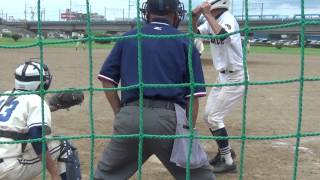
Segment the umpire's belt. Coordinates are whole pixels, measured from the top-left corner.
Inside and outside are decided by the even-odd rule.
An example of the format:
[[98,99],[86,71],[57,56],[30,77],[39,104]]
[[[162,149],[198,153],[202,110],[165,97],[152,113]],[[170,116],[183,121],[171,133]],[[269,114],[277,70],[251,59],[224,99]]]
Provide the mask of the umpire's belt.
[[[169,110],[173,110],[174,112],[175,108],[174,103],[167,101],[162,100],[158,100],[144,99],[143,102],[143,106],[146,108],[160,108]],[[124,106],[139,106],[139,100],[135,100],[137,101],[133,101],[128,103],[124,103],[123,107]]]

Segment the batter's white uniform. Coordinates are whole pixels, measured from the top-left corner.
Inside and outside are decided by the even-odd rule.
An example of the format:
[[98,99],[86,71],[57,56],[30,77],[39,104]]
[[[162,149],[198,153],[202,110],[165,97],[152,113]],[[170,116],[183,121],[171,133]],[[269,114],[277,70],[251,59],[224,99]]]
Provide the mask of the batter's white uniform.
[[[22,144],[0,144],[0,180],[30,180],[37,176],[41,173],[41,161],[35,153],[30,143],[28,143],[23,153],[22,150]],[[37,95],[19,95],[8,105],[3,107],[3,108],[0,112],[0,131],[8,131],[26,134],[31,127],[42,125],[42,116],[41,97]],[[47,134],[51,134],[51,112],[46,102],[44,100],[44,125],[45,125]],[[60,141],[51,141],[47,143],[49,150],[52,155],[53,159],[57,159],[60,153]],[[65,163],[58,163],[60,173],[65,172]],[[4,104],[8,97],[9,96],[0,96],[0,107]],[[0,142],[9,142],[14,140],[10,138],[0,137]]]
[[[243,67],[241,37],[239,33],[227,37],[225,40],[215,39],[211,39],[210,43],[213,61],[213,65],[219,73],[218,76],[217,83],[221,84],[228,83],[236,83],[244,81],[244,72]],[[222,87],[213,87],[208,97],[207,103],[205,109],[204,117],[205,119],[213,130],[218,129],[225,127],[224,123],[224,119],[225,115],[229,112],[243,95],[244,90],[244,86],[224,86]],[[218,22],[228,33],[237,31],[239,30],[239,26],[234,16],[227,11],[226,11],[216,19]],[[206,22],[198,27],[201,34],[214,34],[207,20]]]

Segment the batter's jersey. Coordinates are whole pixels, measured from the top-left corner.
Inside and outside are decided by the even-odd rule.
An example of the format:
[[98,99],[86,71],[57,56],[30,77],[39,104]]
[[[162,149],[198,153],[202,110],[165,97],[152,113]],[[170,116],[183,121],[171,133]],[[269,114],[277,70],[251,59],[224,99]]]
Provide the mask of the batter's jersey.
[[[224,40],[216,39],[211,39],[210,43],[211,47],[211,51],[213,60],[213,64],[218,71],[228,70],[229,71],[235,71],[243,69],[242,51],[241,38],[240,33],[231,35]],[[225,11],[224,13],[219,16],[217,20],[219,24],[223,28],[229,33],[239,31],[239,25],[234,17],[229,11]],[[214,34],[214,33],[210,26],[207,21],[197,28],[201,34]]]
[[[27,135],[28,131],[31,127],[40,126],[42,125],[42,114],[41,97],[37,95],[31,94],[33,95],[19,95],[12,101],[7,105],[4,106],[0,112],[0,130],[4,131],[8,131],[20,133]],[[0,158],[16,157],[22,155],[22,149],[21,144],[0,144]],[[44,110],[44,124],[46,129],[46,133],[49,134],[51,133],[51,113],[49,107],[44,100],[43,106]],[[1,108],[9,96],[0,96],[0,106]],[[13,139],[9,138],[0,137],[0,141],[13,141]],[[12,92],[10,91],[4,93],[8,93]],[[19,92],[18,90],[14,92]]]

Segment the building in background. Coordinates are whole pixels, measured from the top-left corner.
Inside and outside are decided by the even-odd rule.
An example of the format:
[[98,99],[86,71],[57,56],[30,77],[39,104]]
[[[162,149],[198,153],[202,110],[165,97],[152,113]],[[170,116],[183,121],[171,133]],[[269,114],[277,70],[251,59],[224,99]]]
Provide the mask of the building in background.
[[81,21],[82,17],[81,19],[81,13],[76,13],[78,12],[71,11],[71,9],[66,9],[64,13],[63,11],[60,15],[62,21]]
[[[106,18],[104,16],[100,15],[97,13],[91,13],[90,18],[91,21],[106,21]],[[85,18],[86,21],[87,17],[86,19],[87,15],[87,14],[84,14]]]
[[[87,19],[87,14],[83,13],[76,12],[69,10],[71,9],[66,9],[64,13],[63,11],[60,15],[61,20],[64,21],[80,21],[80,22],[88,20]],[[90,16],[90,20],[93,21],[106,21],[106,18],[102,15],[97,14],[99,13],[91,13]]]

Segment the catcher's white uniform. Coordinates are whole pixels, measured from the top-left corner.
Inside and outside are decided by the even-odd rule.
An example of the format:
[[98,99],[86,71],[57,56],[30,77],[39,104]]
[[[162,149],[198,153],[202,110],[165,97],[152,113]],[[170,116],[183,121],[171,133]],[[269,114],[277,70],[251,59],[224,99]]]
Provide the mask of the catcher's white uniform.
[[[241,82],[244,80],[244,76],[242,56],[242,52],[241,37],[239,33],[227,37],[225,40],[216,39],[212,39],[210,43],[213,60],[213,64],[216,69],[219,73],[217,83],[232,83]],[[235,104],[243,95],[244,90],[244,86],[226,86],[222,87],[213,87],[208,97],[207,104],[206,104],[204,117],[207,122],[212,129],[220,129],[225,127],[224,122],[224,118],[227,113],[233,108]],[[234,16],[227,11],[225,11],[217,20],[218,22],[228,33],[237,31],[239,30],[239,26]],[[201,34],[214,34],[208,22],[207,21],[197,28]]]
[[[42,119],[46,128],[47,135],[51,133],[51,113],[46,101],[43,102],[44,117],[42,117],[41,97],[37,95],[18,95],[8,104],[4,105],[9,96],[0,96],[0,131],[5,132],[13,132],[27,136],[29,128],[42,125]],[[41,162],[40,160],[34,151],[30,143],[23,149],[23,145],[19,143],[20,144],[0,144],[0,179],[17,180],[25,180],[32,179],[41,173]],[[57,159],[60,153],[60,141],[49,141],[47,144],[53,159]],[[0,137],[0,142],[6,142],[15,141],[11,138],[5,137]],[[60,172],[65,172],[65,163],[58,163]]]

